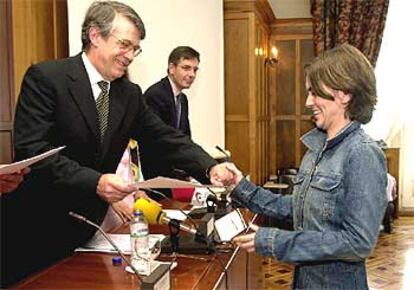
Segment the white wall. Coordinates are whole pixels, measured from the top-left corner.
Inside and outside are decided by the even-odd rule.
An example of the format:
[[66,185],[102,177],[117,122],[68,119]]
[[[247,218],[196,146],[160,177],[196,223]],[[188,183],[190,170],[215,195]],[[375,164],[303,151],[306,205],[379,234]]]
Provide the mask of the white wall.
[[368,133],[376,139],[384,139],[390,147],[400,147],[400,182],[398,191],[400,195],[399,201],[401,208],[412,211],[414,208],[414,116],[413,112],[414,104],[414,96],[411,88],[412,78],[412,70],[414,66],[414,59],[411,55],[414,44],[414,38],[410,37],[414,23],[412,12],[414,9],[414,3],[410,0],[399,0],[397,1],[390,1],[384,33],[376,68],[378,100],[377,109],[374,113],[373,119],[366,127]]
[[[130,75],[132,80],[141,86],[144,91],[152,84],[158,81],[166,75],[167,63],[168,56],[172,49],[180,45],[189,45],[201,53],[200,69],[196,80],[191,88],[185,92],[189,98],[190,120],[194,141],[209,151],[216,145],[224,146],[224,124],[223,37],[223,12],[221,0],[198,1],[188,0],[120,0],[135,9],[142,19],[146,27],[146,37],[141,43],[143,53],[137,57],[130,66]],[[70,55],[76,55],[81,49],[80,33],[84,15],[92,0],[68,0],[69,36]]]

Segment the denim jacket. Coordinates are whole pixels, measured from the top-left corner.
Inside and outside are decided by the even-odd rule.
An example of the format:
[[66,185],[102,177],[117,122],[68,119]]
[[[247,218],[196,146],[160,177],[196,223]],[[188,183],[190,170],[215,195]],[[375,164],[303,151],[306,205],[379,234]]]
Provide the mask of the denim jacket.
[[293,194],[285,196],[274,194],[243,179],[232,193],[232,197],[253,211],[268,216],[280,219],[293,219],[294,231],[288,231],[275,228],[260,227],[255,237],[256,252],[265,256],[273,256],[279,260],[295,264],[293,289],[368,289],[365,265],[365,259],[374,248],[387,202],[386,195],[386,167],[384,154],[374,141],[361,129],[360,123],[353,121],[331,140],[327,141],[326,133],[318,129],[313,129],[300,139],[309,148],[303,159],[295,183]]

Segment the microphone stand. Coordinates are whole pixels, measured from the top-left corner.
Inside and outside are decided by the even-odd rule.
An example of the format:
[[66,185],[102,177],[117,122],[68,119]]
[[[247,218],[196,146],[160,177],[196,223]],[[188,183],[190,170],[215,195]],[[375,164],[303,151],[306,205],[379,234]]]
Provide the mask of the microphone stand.
[[[214,255],[214,257],[218,260],[220,267],[221,265],[222,271],[226,277],[226,286],[227,284],[227,276],[228,270],[219,256],[214,245],[209,239],[210,238],[206,237],[200,233],[197,225],[191,217],[184,211],[180,208],[176,208],[185,215],[191,222],[194,226],[197,232],[195,238],[199,240],[203,240],[206,242],[208,251],[209,253],[211,249],[211,251]],[[197,260],[203,260],[203,261],[207,260],[207,259],[194,256],[190,255],[186,255],[178,254],[177,252],[173,252],[172,254],[173,260],[174,262],[178,256],[185,258],[187,258]],[[149,188],[144,188],[146,189],[141,189],[145,192],[153,193],[158,195],[172,202],[172,199],[168,197],[159,191]],[[230,160],[230,156],[222,149],[219,147],[219,151],[223,150],[225,155],[229,158],[227,159]],[[207,189],[215,195],[215,194],[211,189],[207,187]],[[171,243],[172,241],[170,237]]]
[[170,234],[171,248],[173,254],[179,252],[179,241],[180,223],[179,221],[175,219],[171,219],[169,223],[168,224]]
[[227,162],[231,162],[231,158],[225,150],[220,147],[221,146],[216,145],[215,148],[219,151],[224,154],[225,158],[224,160]]
[[103,231],[101,227],[79,214],[78,214],[71,211],[70,210],[69,215],[96,228],[115,249],[117,252],[126,263],[133,271],[137,277],[140,283],[141,285],[143,281],[139,274],[139,273],[129,260],[122,252],[109,236],[107,234],[105,231]]

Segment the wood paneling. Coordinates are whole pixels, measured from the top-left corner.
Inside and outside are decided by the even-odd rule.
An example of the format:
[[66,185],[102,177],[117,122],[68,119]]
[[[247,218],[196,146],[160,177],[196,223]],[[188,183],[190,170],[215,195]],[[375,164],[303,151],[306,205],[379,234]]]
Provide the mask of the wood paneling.
[[0,1],[0,49],[3,53],[0,59],[0,137],[0,163],[7,163],[11,162],[13,157],[11,148],[13,116],[14,107],[13,78],[12,72],[13,68],[12,59],[13,61],[12,46],[11,19],[11,6],[9,1]]
[[265,9],[270,9],[266,1],[242,1],[224,0],[224,22],[225,98],[226,148],[232,152],[232,159],[245,174],[250,174],[251,180],[257,183],[264,183],[268,176],[270,155],[269,150],[269,106],[268,83],[267,79],[268,69],[264,63],[268,54],[268,45],[269,31],[268,22],[269,18],[268,11],[261,11]]
[[12,7],[13,43],[14,62],[15,96],[17,97],[20,90],[20,85],[24,74],[30,65],[45,60],[62,58],[68,56],[68,36],[67,13],[67,4],[66,0],[39,0],[35,1],[19,0],[14,0]]
[[[248,120],[249,106],[249,58],[245,55],[249,50],[249,41],[247,32],[249,28],[249,19],[248,15],[239,14],[226,18],[224,21],[224,35],[226,42],[233,43],[237,43],[237,49],[230,45],[224,45],[225,63],[225,77],[226,83],[225,87],[226,105],[226,114],[230,116],[239,115],[246,117]],[[230,106],[230,104],[237,104],[237,106]]]
[[271,174],[276,174],[278,168],[299,167],[302,158],[305,151],[305,147],[300,141],[300,137],[309,130],[313,128],[310,113],[305,107],[306,98],[307,96],[304,77],[304,66],[312,60],[314,56],[310,20],[299,20],[277,21],[271,25],[270,46],[275,45],[279,51],[278,56],[279,59],[275,70],[271,73],[269,86],[272,108],[270,115],[271,120],[270,137],[270,148],[271,160],[276,163],[271,166]]
[[66,0],[38,0],[34,1],[20,0],[0,0],[0,50],[7,53],[0,60],[1,77],[0,100],[1,107],[0,124],[1,141],[0,144],[0,163],[8,163],[12,161],[12,145],[14,108],[20,89],[23,76],[30,65],[44,60],[62,58],[68,56],[68,35],[67,12],[67,4]]
[[276,134],[276,146],[273,152],[277,152],[276,156],[276,160],[277,168],[287,168],[296,167],[295,154],[296,143],[300,141],[295,138],[295,133],[294,135],[296,125],[294,120],[278,120],[276,123],[276,131],[271,133]]
[[232,159],[243,172],[248,172],[249,166],[249,158],[246,158],[246,156],[250,156],[249,136],[248,132],[249,130],[249,124],[247,121],[243,122],[232,122],[226,120],[225,133],[226,131],[226,148],[231,150]]
[[388,172],[389,173],[396,179],[397,189],[397,198],[394,202],[394,207],[395,209],[394,214],[394,218],[398,218],[399,216],[399,194],[398,190],[399,182],[399,170],[400,162],[399,164],[400,156],[400,148],[386,148],[384,150],[387,162]]
[[299,91],[301,101],[300,102],[300,107],[299,107],[301,116],[302,115],[312,115],[311,110],[307,109],[305,106],[307,96],[307,92],[305,84],[304,71],[305,66],[311,62],[314,57],[313,46],[313,41],[309,39],[305,39],[300,41],[300,60],[299,62],[300,66],[299,81],[300,89],[300,93]]
[[1,147],[0,156],[0,163],[10,163],[12,160],[12,138],[11,129],[9,130],[1,130],[0,135],[0,149]]
[[295,52],[295,40],[289,40],[287,41],[279,41],[275,44],[278,49],[279,53],[278,52],[279,60],[277,65],[276,76],[277,87],[276,90],[276,115],[295,115],[295,65],[296,61]]

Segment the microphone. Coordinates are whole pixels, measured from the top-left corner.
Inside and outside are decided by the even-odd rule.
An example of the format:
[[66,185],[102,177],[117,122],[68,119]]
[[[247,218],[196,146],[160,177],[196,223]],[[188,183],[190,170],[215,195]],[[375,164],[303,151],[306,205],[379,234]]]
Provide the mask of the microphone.
[[225,158],[225,161],[230,162],[231,160],[231,158],[225,150],[220,147],[221,146],[216,145],[215,148],[219,151],[224,154]]
[[[149,224],[169,224],[171,221],[171,219],[167,217],[165,212],[163,212],[161,207],[157,204],[148,199],[144,198],[140,198],[136,200],[134,206],[134,210],[140,210],[143,214],[147,220]],[[199,234],[196,229],[184,224],[179,223],[179,228],[184,231],[192,234],[197,236]]]
[[[161,207],[157,204],[145,198],[139,198],[134,205],[134,210],[141,210],[147,220],[149,224],[159,224],[163,223],[168,224],[170,223],[171,219],[167,217],[165,212],[163,212]],[[211,243],[210,240],[197,230],[186,225],[179,223],[178,222],[179,228],[196,236],[195,238],[206,242],[208,249],[212,249],[215,253],[216,251],[215,246],[211,247]],[[223,262],[218,255],[215,254],[215,256],[219,262],[220,266],[222,270],[226,275],[226,281],[227,279],[227,269]],[[168,200],[173,201],[166,196],[162,193],[153,189],[147,188],[143,191],[151,192],[159,195]],[[196,228],[197,226],[192,218],[186,213],[182,209],[178,208],[193,224]]]
[[117,252],[126,263],[134,272],[139,280],[139,281],[141,285],[143,281],[138,272],[136,268],[132,265],[128,259],[122,252],[115,243],[106,233],[102,228],[95,223],[91,221],[85,217],[79,214],[70,211],[69,214],[71,216],[94,227],[99,230],[99,231],[105,238],[115,249]]
[[[157,195],[165,199],[171,201],[169,202],[173,202],[173,200],[164,194],[157,190],[156,190],[149,188],[143,188],[142,190],[148,194],[152,193]],[[186,213],[185,211],[178,207],[175,208],[181,212],[181,213],[187,217],[187,218],[193,225],[196,229],[198,231],[197,225],[194,221],[191,216]]]

